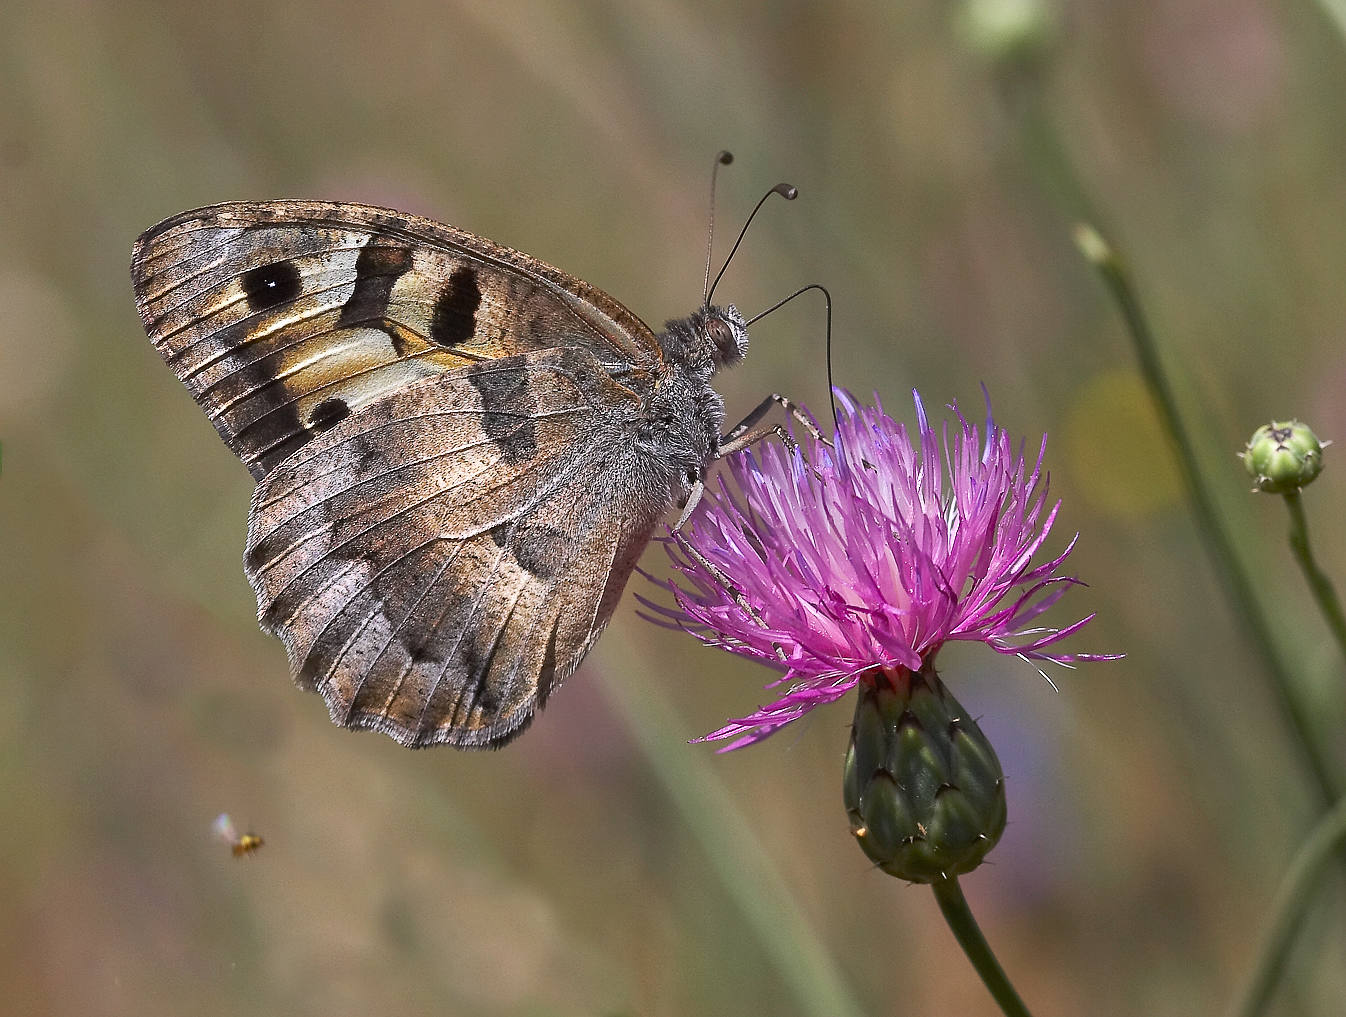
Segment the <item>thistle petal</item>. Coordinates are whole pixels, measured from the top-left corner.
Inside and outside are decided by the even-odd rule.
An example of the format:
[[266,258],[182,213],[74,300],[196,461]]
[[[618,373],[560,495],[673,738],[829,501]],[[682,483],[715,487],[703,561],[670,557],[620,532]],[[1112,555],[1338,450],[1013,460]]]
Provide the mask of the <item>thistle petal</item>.
[[1115,658],[1111,655],[1063,653],[1050,648],[1088,624],[1092,614],[1060,629],[1033,626],[1079,580],[1060,572],[1079,537],[1058,554],[1035,564],[1059,515],[1060,501],[1049,502],[1045,435],[1032,460],[992,418],[988,394],[984,425],[973,424],[953,405],[955,419],[935,428],[918,393],[913,392],[917,423],[914,435],[877,405],[868,408],[841,390],[834,448],[808,435],[793,449],[771,442],[728,459],[729,478],[709,488],[684,529],[661,540],[674,570],[673,580],[651,580],[672,594],[672,607],[641,600],[656,623],[679,626],[705,643],[762,662],[790,685],[775,701],[699,740],[730,742],[722,751],[757,742],[817,706],[845,696],[862,672],[878,667],[916,672],[929,665],[945,641],[980,640],[999,653],[1061,664]]

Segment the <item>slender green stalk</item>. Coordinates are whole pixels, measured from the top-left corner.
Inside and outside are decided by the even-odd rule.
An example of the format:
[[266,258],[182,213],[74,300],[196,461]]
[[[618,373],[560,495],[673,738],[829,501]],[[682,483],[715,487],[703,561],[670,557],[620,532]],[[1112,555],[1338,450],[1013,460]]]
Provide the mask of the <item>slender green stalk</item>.
[[991,950],[970,909],[956,877],[946,877],[931,884],[941,911],[963,950],[996,1002],[1007,1017],[1031,1017],[1030,1012],[1020,998]]
[[1296,491],[1283,495],[1292,521],[1289,536],[1292,549],[1318,605],[1342,652],[1346,656],[1346,619],[1336,593],[1329,579],[1317,565],[1310,547],[1307,523],[1300,492]]
[[[1159,361],[1157,345],[1124,266],[1094,225],[1077,226],[1076,244],[1101,275],[1118,304],[1134,342],[1143,376],[1160,412],[1177,457],[1203,543],[1240,622],[1270,678],[1276,700],[1316,784],[1322,806],[1330,805],[1346,787],[1324,748],[1304,704],[1296,694],[1294,680],[1276,648],[1270,626],[1258,604],[1250,581],[1216,512],[1214,499],[1197,465],[1192,444],[1177,410],[1177,401]],[[1006,96],[1019,120],[1025,153],[1051,199],[1071,217],[1098,223],[1100,216],[1044,105],[1039,80],[1033,76],[1003,80]],[[1317,0],[1323,6],[1346,35],[1346,0]]]
[[631,682],[613,681],[601,683],[606,694],[626,722],[626,726],[669,798],[674,802],[688,828],[701,844],[729,899],[733,901],[805,1012],[825,1017],[862,1017],[863,1011],[828,952],[797,905],[793,891],[768,860],[770,856],[708,763],[714,755],[668,737],[668,732],[689,730],[670,703],[648,682],[637,691]]
[[1094,227],[1081,223],[1076,229],[1076,244],[1104,281],[1116,301],[1133,340],[1145,382],[1153,396],[1174,449],[1202,537],[1223,588],[1227,590],[1243,628],[1250,634],[1253,647],[1270,676],[1276,699],[1315,780],[1323,805],[1331,805],[1345,789],[1320,739],[1304,702],[1297,694],[1292,676],[1276,651],[1269,624],[1259,607],[1251,582],[1216,511],[1214,499],[1195,459],[1193,443],[1178,411],[1177,400],[1159,360],[1157,342],[1145,316],[1124,264]]
[[1346,798],[1342,798],[1318,823],[1294,859],[1277,892],[1271,909],[1273,917],[1252,970],[1228,1013],[1230,1017],[1255,1017],[1263,1011],[1281,975],[1296,933],[1301,928],[1304,911],[1313,898],[1315,889],[1328,861],[1339,849],[1346,848]]
[[1036,74],[1002,80],[1002,89],[1006,100],[1016,117],[1020,131],[1020,140],[1027,162],[1039,180],[1045,195],[1068,220],[1103,221],[1102,216],[1082,182],[1074,163],[1056,128],[1052,114],[1046,107],[1046,98]]

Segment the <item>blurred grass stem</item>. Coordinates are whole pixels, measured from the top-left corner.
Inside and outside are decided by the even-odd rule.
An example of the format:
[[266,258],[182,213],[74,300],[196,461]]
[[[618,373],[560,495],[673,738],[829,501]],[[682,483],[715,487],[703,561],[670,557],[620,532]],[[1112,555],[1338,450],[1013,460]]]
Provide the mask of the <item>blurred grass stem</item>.
[[1030,1012],[1020,998],[991,950],[972,913],[956,877],[948,877],[935,881],[931,886],[942,913],[960,945],[998,1005],[1007,1017],[1031,1017]]
[[[1039,75],[1001,77],[1001,85],[1019,124],[1026,157],[1043,182],[1047,194],[1070,216],[1080,221],[1075,230],[1075,244],[1101,276],[1116,301],[1135,346],[1142,374],[1172,442],[1200,535],[1222,584],[1271,681],[1276,701],[1318,789],[1321,806],[1330,806],[1346,788],[1346,783],[1337,772],[1291,676],[1274,643],[1270,627],[1257,602],[1252,585],[1216,512],[1215,503],[1196,461],[1193,444],[1178,411],[1177,401],[1160,362],[1157,345],[1124,264],[1094,224],[1102,220],[1045,107]],[[1346,36],[1346,0],[1318,0],[1341,16],[1333,18]]]
[[1000,82],[1003,98],[1016,119],[1025,156],[1034,173],[1040,178],[1045,193],[1069,219],[1102,222],[1101,213],[1094,205],[1055,126],[1053,117],[1045,107],[1045,101],[1036,72],[1003,76]]
[[729,899],[733,900],[764,950],[800,1002],[802,1011],[823,1017],[863,1017],[864,1011],[848,988],[843,977],[797,904],[792,889],[769,862],[769,854],[710,766],[711,755],[668,737],[668,732],[689,730],[672,706],[649,682],[639,688],[628,682],[613,681],[601,683],[657,778],[707,855]]
[[1328,577],[1317,565],[1310,547],[1307,522],[1303,507],[1301,493],[1296,491],[1283,495],[1291,520],[1289,538],[1293,552],[1304,574],[1311,591],[1344,656],[1346,656],[1346,620],[1338,597]]
[[1294,859],[1277,892],[1271,909],[1273,917],[1252,970],[1228,1013],[1230,1017],[1257,1017],[1266,1006],[1283,970],[1296,934],[1304,925],[1304,910],[1316,896],[1314,892],[1328,860],[1335,852],[1346,847],[1346,796],[1318,822]]
[[1076,226],[1075,241],[1081,252],[1099,274],[1115,300],[1134,343],[1143,377],[1154,399],[1172,442],[1200,533],[1223,589],[1227,590],[1240,620],[1268,674],[1278,703],[1312,774],[1324,807],[1335,802],[1344,789],[1292,677],[1277,652],[1269,624],[1261,610],[1249,578],[1216,511],[1215,501],[1196,461],[1193,444],[1177,408],[1177,400],[1161,364],[1156,341],[1122,260],[1094,227],[1082,223]]

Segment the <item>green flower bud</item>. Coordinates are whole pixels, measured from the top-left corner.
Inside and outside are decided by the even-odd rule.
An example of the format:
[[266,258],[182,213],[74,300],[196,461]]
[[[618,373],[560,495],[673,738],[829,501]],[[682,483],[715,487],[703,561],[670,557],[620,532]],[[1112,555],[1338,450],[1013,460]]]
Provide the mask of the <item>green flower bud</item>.
[[1005,827],[1007,814],[1003,774],[994,750],[977,725],[940,681],[931,665],[918,672],[875,670],[861,677],[858,702],[844,769],[844,798],[853,833],[866,854],[887,873],[917,884],[973,871],[997,843]]
[[1267,493],[1284,494],[1296,491],[1314,480],[1322,470],[1322,449],[1332,443],[1321,442],[1307,426],[1297,421],[1276,422],[1258,427],[1241,456],[1247,472],[1255,478],[1256,490]]
[[1002,64],[1030,64],[1046,53],[1058,36],[1058,11],[1052,0],[964,0],[958,11],[956,25],[964,43],[975,53]]

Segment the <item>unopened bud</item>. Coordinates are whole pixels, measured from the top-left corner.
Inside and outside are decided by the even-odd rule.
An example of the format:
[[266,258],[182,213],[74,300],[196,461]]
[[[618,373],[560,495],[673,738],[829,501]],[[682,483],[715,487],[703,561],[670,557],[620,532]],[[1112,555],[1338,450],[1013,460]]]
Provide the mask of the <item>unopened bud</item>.
[[844,798],[852,830],[864,852],[887,873],[912,882],[925,883],[971,871],[978,866],[1003,833],[1007,816],[1003,774],[994,750],[977,725],[929,667],[917,673],[877,669],[860,678],[858,703],[844,770]]
[[1322,470],[1322,449],[1331,442],[1321,442],[1308,426],[1293,420],[1286,422],[1275,422],[1259,427],[1250,440],[1241,457],[1247,471],[1255,480],[1256,490],[1267,493],[1284,494],[1296,491],[1314,480]]

